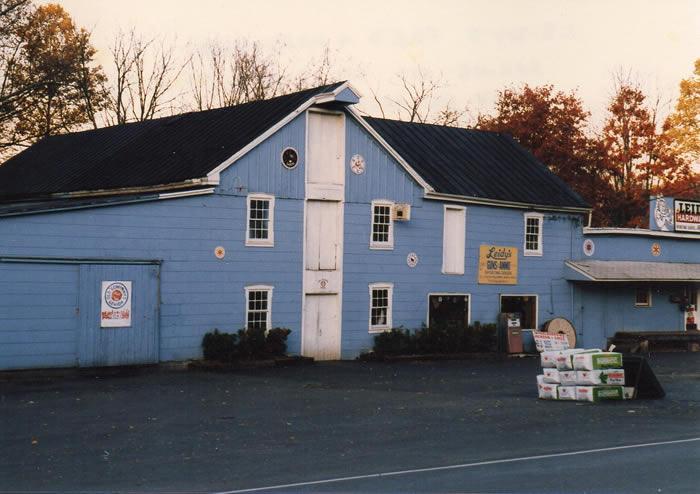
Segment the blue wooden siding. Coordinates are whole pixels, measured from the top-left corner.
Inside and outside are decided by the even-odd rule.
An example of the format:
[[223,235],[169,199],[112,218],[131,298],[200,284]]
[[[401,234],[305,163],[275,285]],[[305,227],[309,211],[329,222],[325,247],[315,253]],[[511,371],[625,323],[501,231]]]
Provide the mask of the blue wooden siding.
[[[245,286],[257,284],[273,285],[272,326],[290,327],[289,352],[299,353],[301,342],[305,149],[305,118],[302,114],[221,174],[221,184],[212,195],[128,205],[0,219],[0,256],[99,257],[105,259],[161,259],[159,360],[167,361],[199,357],[202,335],[214,328],[232,332],[245,325]],[[368,332],[370,282],[393,282],[393,325],[417,328],[427,320],[427,295],[433,291],[471,294],[471,321],[496,322],[501,294],[538,295],[538,325],[557,315],[573,319],[587,346],[600,346],[611,330],[644,328],[651,321],[659,324],[680,319],[677,306],[660,302],[669,299],[664,287],[654,296],[652,309],[635,309],[632,289],[578,291],[563,278],[564,260],[583,258],[581,216],[541,211],[544,216],[543,257],[523,257],[524,210],[466,205],[465,275],[442,275],[443,202],[423,199],[423,189],[350,116],[346,120],[346,168],[342,356],[349,359],[372,346],[373,335]],[[79,266],[62,264],[47,284],[43,266],[0,264],[0,368],[76,365],[79,321],[74,311],[78,304]],[[591,236],[597,244],[594,259],[619,259],[700,262],[700,251],[692,241],[654,238],[631,238]],[[512,246],[519,251],[518,285],[480,285],[477,281],[478,253],[480,244]],[[275,195],[275,247],[245,247],[246,195],[255,191]],[[394,250],[370,250],[371,200],[384,199],[412,204],[412,220],[394,223]],[[293,171],[281,167],[280,152],[289,145],[299,152],[299,163]],[[353,154],[361,154],[367,163],[364,175],[354,175],[347,166]],[[413,251],[420,257],[416,268],[406,265],[406,256]],[[662,244],[662,256],[651,259],[651,243]],[[217,245],[227,249],[223,261],[213,255]],[[54,305],[36,305],[33,295]],[[29,266],[27,274],[11,266]],[[616,304],[624,308],[615,313]]]
[[79,265],[63,265],[16,263],[0,263],[0,369],[8,369],[34,367],[60,367],[75,366],[77,362],[79,289]]
[[[158,274],[159,266],[145,264],[137,265],[81,264],[80,269],[80,324],[78,354],[78,365],[82,367],[125,365],[157,363],[159,359],[158,308],[159,278]],[[131,300],[131,324],[127,327],[101,327],[102,281],[131,281],[131,291],[128,295]]]
[[[595,245],[595,251],[593,256],[588,257],[584,255],[582,249],[576,249],[576,259],[611,260],[620,260],[654,262],[673,262],[700,263],[700,234],[697,239],[687,238],[678,238],[654,236],[628,235],[619,234],[615,235],[606,235],[590,234],[583,237],[593,240]],[[661,252],[659,256],[653,256],[651,248],[654,243],[658,243],[661,247]]]
[[649,283],[640,285],[651,288],[652,307],[635,307],[635,286],[616,284],[577,284],[575,291],[575,308],[573,322],[583,339],[580,345],[592,348],[605,348],[608,338],[620,331],[684,331],[684,315],[677,304],[670,303],[669,298],[672,293],[682,292],[683,287],[679,285]]
[[[573,302],[570,284],[563,279],[563,261],[572,257],[576,231],[580,230],[581,218],[575,215],[544,213],[544,255],[540,257],[524,257],[522,253],[524,229],[523,210],[467,205],[466,226],[465,275],[442,275],[443,202],[422,199],[422,188],[416,184],[392,157],[372,141],[370,136],[352,120],[348,118],[346,155],[349,159],[355,153],[363,154],[367,163],[365,174],[357,176],[348,171],[346,179],[344,282],[342,353],[344,358],[351,358],[372,347],[373,335],[368,332],[369,297],[368,285],[373,282],[393,282],[393,325],[418,329],[426,320],[428,294],[432,292],[471,293],[471,321],[495,322],[500,308],[500,294],[538,294],[539,325],[554,316],[570,317]],[[519,267],[518,285],[481,285],[477,283],[478,253],[482,243],[518,247]],[[370,203],[374,198],[413,203],[411,221],[394,223],[394,250],[370,250]],[[406,257],[411,251],[419,255],[419,263],[414,269],[407,266]]]
[[[390,199],[397,202],[410,203],[415,207],[419,207],[423,204],[418,200],[422,195],[422,189],[416,183],[404,170],[352,117],[348,116],[346,120],[346,203],[368,203],[376,199]],[[358,176],[350,170],[349,162],[354,154],[359,154],[364,157],[366,164],[365,172]]]
[[[201,355],[201,341],[204,333],[215,328],[232,332],[245,325],[245,286],[255,284],[274,285],[272,324],[293,329],[288,341],[290,352],[300,352],[302,239],[304,175],[304,116],[296,119],[223,173],[220,188],[212,195],[102,208],[4,218],[0,219],[0,256],[41,256],[74,258],[97,257],[108,259],[157,259],[163,261],[161,270],[160,357],[163,361],[188,359]],[[275,248],[245,247],[246,195],[250,192],[264,192],[275,194]],[[64,341],[52,343],[51,352],[64,355],[63,359],[46,360],[48,366],[76,365],[77,336],[66,337]],[[293,171],[282,168],[279,154],[285,146],[294,146],[299,152],[302,160]],[[37,313],[38,329],[58,326],[52,314]],[[38,367],[41,359],[17,359],[17,367]],[[79,286],[77,266],[67,266],[74,278],[63,286]],[[226,257],[221,261],[213,255],[217,245],[226,248]],[[7,285],[9,293],[26,301],[24,296]],[[70,331],[76,332],[78,323],[74,318]],[[243,184],[246,188],[236,189],[234,183]],[[16,353],[8,348],[4,353]]]
[[[671,294],[682,294],[692,286],[700,291],[700,284],[696,283],[679,284],[667,283],[581,283],[575,282],[575,296],[574,323],[583,338],[584,345],[596,347],[605,345],[608,338],[620,331],[684,331],[683,313],[677,304],[669,301]],[[575,250],[576,258],[586,260],[694,263],[700,263],[700,236],[696,239],[617,234],[605,235],[581,235],[580,243],[585,237],[595,242],[595,251],[593,256],[585,256],[580,248]],[[652,292],[652,307],[638,307],[634,305],[636,287],[650,287]],[[661,246],[661,252],[659,256],[652,255],[652,246],[655,242]]]
[[[217,189],[218,193],[230,195],[246,195],[253,192],[267,192],[275,195],[279,198],[304,199],[305,187],[305,114],[301,114],[230,167],[222,174],[220,184]],[[298,156],[298,165],[293,169],[287,169],[281,165],[281,152],[287,147],[291,147],[297,150]]]

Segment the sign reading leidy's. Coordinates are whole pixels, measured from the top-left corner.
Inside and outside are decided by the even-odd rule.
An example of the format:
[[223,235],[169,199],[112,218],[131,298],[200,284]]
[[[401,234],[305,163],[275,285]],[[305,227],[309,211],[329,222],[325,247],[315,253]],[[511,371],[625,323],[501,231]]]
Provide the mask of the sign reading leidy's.
[[489,245],[480,245],[478,281],[481,284],[507,284],[512,285],[517,284],[518,260],[518,249],[514,247],[497,246]]
[[700,233],[700,202],[680,200],[676,199],[674,203],[675,231]]
[[107,327],[131,327],[132,312],[131,310],[132,304],[132,281],[102,281],[101,286],[101,296],[100,327],[104,328]]

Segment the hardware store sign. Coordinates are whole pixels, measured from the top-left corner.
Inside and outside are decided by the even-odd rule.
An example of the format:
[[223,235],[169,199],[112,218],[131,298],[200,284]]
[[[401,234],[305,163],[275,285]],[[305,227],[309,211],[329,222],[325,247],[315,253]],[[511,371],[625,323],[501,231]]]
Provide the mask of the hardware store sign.
[[481,284],[501,284],[512,285],[517,284],[518,260],[518,249],[514,247],[497,246],[489,245],[480,245],[478,281]]
[[679,200],[677,198],[674,202],[675,230],[678,231],[685,232],[700,233],[700,202]]
[[132,281],[102,281],[101,286],[101,304],[100,319],[102,328],[111,327],[130,327],[132,316],[132,303],[131,299],[132,295]]

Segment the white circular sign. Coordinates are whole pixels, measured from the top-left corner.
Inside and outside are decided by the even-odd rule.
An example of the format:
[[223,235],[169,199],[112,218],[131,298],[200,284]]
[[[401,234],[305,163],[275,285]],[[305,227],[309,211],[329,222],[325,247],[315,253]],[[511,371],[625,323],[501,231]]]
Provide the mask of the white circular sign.
[[408,266],[412,268],[416,267],[419,259],[417,254],[414,252],[412,252],[407,255],[406,261]]
[[590,257],[594,254],[595,250],[595,245],[592,239],[586,239],[583,243],[583,251],[585,255]]
[[360,175],[364,173],[366,165],[365,160],[362,155],[356,154],[351,157],[350,164],[351,169],[356,175]]
[[217,246],[214,251],[215,256],[219,259],[223,259],[225,256],[225,248],[222,246]]
[[105,289],[104,296],[105,302],[111,309],[121,309],[127,302],[129,298],[129,292],[127,288],[123,283],[116,282],[111,284]]

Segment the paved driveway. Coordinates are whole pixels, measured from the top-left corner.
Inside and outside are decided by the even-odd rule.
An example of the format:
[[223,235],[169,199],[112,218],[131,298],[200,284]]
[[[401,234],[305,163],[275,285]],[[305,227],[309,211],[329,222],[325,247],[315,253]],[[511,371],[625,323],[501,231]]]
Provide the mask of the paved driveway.
[[668,394],[665,400],[596,404],[537,401],[535,379],[539,363],[535,360],[424,362],[389,364],[345,362],[286,369],[262,369],[231,374],[153,370],[101,375],[76,375],[0,377],[0,491],[230,491],[259,488],[278,491],[636,492],[697,492],[697,467],[700,455],[700,361],[699,354],[657,354],[651,362]]

